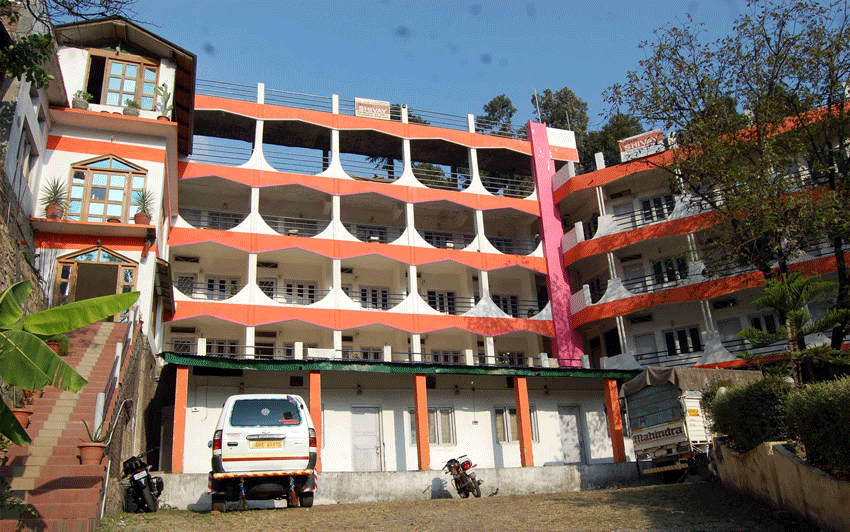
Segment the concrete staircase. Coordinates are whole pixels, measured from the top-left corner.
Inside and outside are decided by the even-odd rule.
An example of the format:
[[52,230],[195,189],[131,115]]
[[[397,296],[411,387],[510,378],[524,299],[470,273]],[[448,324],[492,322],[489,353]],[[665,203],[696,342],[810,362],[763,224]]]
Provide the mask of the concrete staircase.
[[[89,381],[78,393],[64,392],[51,387],[45,389],[43,396],[33,398],[33,411],[27,431],[33,442],[27,446],[9,446],[7,464],[0,469],[4,478],[10,485],[11,495],[34,507],[42,517],[23,519],[27,528],[41,532],[93,532],[97,523],[98,508],[107,458],[102,459],[101,465],[89,466],[80,465],[77,444],[87,440],[85,428],[80,420],[85,420],[91,427],[97,394],[103,392],[113,366],[116,344],[122,341],[127,328],[126,324],[99,322],[70,333],[71,349],[65,360]],[[18,525],[18,512],[3,510],[0,514],[0,532],[13,531]]]

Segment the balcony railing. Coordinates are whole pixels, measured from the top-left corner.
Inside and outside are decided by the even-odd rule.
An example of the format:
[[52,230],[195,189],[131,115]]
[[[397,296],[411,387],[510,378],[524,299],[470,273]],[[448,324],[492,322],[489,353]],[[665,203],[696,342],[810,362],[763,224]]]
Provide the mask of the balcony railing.
[[380,243],[384,244],[392,242],[398,239],[403,233],[406,228],[349,222],[343,222],[343,226],[354,236],[358,239],[364,242]]
[[181,293],[193,299],[200,300],[213,300],[220,301],[229,299],[238,293],[245,285],[232,282],[223,282],[210,280],[201,282],[189,282],[181,280],[174,280],[174,285]]
[[310,175],[318,174],[327,169],[330,163],[330,156],[326,157],[321,155],[314,155],[270,148],[268,145],[264,145],[263,153],[266,160],[276,171]]
[[496,249],[505,254],[516,255],[529,255],[537,249],[539,242],[539,237],[532,239],[492,236],[487,236],[487,238]]
[[361,180],[374,181],[393,181],[401,177],[403,170],[403,165],[401,161],[397,160],[393,160],[391,165],[386,161],[377,160],[373,162],[364,159],[347,156],[340,156],[340,162],[345,172],[353,178]]
[[202,210],[185,208],[181,208],[179,211],[180,216],[188,223],[197,228],[224,230],[228,230],[233,228],[240,224],[248,215],[247,213]]
[[360,293],[352,292],[349,296],[352,300],[358,303],[365,309],[382,310],[388,310],[404,301],[406,294],[396,293],[387,293],[372,291],[361,291]]
[[193,152],[189,159],[194,162],[225,166],[238,166],[243,164],[251,158],[252,154],[252,148],[247,145],[235,144],[226,140],[209,137],[204,137],[201,139],[196,139],[193,143]]
[[499,196],[518,198],[525,198],[534,192],[534,182],[531,176],[523,176],[505,177],[487,176],[482,173],[481,179],[484,186],[491,194]]
[[622,280],[622,284],[627,290],[633,294],[645,294],[668,289],[687,284],[688,280],[688,271],[674,270],[676,271],[666,271],[662,274],[654,274]]
[[475,234],[469,234],[429,230],[419,230],[420,233],[424,240],[436,248],[447,249],[463,249],[470,245],[475,238]]
[[469,311],[475,306],[475,300],[471,297],[466,297],[456,296],[444,293],[430,294],[419,294],[428,304],[432,308],[440,312],[453,315],[459,315]]
[[783,352],[787,344],[785,341],[780,341],[770,345],[756,349],[753,349],[749,341],[744,338],[736,338],[732,339],[720,341],[725,349],[731,353],[735,354],[739,354],[748,352],[757,355],[768,355]]
[[331,291],[326,289],[317,289],[310,287],[282,287],[260,286],[260,290],[271,299],[278,303],[290,305],[299,305],[304,306],[313,304],[325,297]]
[[497,296],[493,296],[495,304],[505,313],[515,318],[530,318],[542,311],[548,303],[548,301],[528,300],[516,300]]
[[322,220],[275,216],[263,214],[262,217],[266,224],[281,235],[289,236],[310,237],[318,235],[327,227],[330,222],[329,220]]
[[663,366],[667,367],[678,366],[692,366],[698,364],[703,355],[703,351],[694,351],[687,353],[678,353],[674,354],[666,351],[661,351],[637,354],[635,356],[636,361],[643,366]]
[[414,165],[413,172],[418,181],[429,188],[438,189],[460,191],[465,190],[471,183],[472,179],[470,175],[458,172],[452,172],[447,174],[441,170],[436,170],[418,167]]

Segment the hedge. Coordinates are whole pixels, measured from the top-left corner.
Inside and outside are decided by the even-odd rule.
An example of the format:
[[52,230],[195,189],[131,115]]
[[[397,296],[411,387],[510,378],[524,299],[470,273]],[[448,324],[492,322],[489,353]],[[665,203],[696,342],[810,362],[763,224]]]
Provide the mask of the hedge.
[[746,452],[766,441],[781,441],[787,439],[786,422],[786,399],[792,385],[776,376],[768,376],[763,379],[739,384],[731,387],[725,393],[716,395],[713,404],[714,432],[726,435],[726,444],[739,452]]
[[810,384],[791,393],[787,400],[787,423],[789,434],[803,444],[808,462],[826,471],[846,478],[850,473],[850,377],[845,377],[837,380]]

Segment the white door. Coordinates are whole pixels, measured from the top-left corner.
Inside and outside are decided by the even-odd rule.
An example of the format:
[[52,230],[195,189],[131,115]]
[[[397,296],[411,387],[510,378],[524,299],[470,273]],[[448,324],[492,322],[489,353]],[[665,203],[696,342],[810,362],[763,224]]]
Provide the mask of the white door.
[[381,471],[381,440],[379,420],[379,407],[352,407],[353,470],[362,472],[373,471]]
[[584,441],[580,416],[580,408],[577,406],[558,406],[560,434],[560,448],[559,452],[561,459],[565,464],[584,463],[583,449],[584,445]]

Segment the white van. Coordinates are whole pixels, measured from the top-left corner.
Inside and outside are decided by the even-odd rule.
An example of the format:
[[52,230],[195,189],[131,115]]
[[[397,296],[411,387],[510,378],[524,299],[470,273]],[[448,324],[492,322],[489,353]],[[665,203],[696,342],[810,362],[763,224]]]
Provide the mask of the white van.
[[300,396],[275,394],[243,394],[229,397],[225,402],[212,441],[212,468],[209,485],[213,510],[225,511],[226,501],[240,501],[247,507],[247,500],[287,499],[290,505],[297,503],[304,507],[312,506],[316,482],[314,469],[317,461],[316,432],[306,404]]

